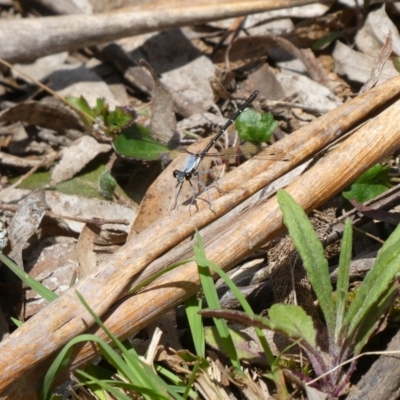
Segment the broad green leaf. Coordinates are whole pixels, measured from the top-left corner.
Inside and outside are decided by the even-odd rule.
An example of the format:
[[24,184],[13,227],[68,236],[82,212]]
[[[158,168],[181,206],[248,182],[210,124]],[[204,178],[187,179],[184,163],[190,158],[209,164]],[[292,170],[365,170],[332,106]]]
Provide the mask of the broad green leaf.
[[280,207],[283,214],[284,222],[288,229],[290,235],[300,255],[310,280],[312,286],[317,296],[331,335],[333,336],[335,331],[335,309],[332,294],[332,288],[329,275],[328,262],[324,256],[323,247],[316,234],[312,225],[304,211],[293,199],[289,194],[280,189],[277,196]]
[[274,304],[269,311],[269,317],[272,323],[279,325],[283,333],[295,340],[302,339],[309,343],[312,347],[316,347],[316,331],[314,327],[312,318],[299,306],[287,304]]
[[[270,312],[273,310],[272,315],[273,318],[261,317],[253,315],[251,316],[241,311],[221,310],[212,310],[208,309],[200,311],[201,315],[217,318],[223,318],[229,321],[232,321],[242,325],[272,330],[286,336],[295,341],[300,340],[299,344],[303,346],[308,350],[315,351],[315,337],[316,333],[313,324],[312,319],[301,307],[293,305],[276,304],[271,307]],[[277,315],[282,312],[284,315]]]
[[357,329],[356,336],[350,338],[354,343],[354,355],[357,355],[361,353],[361,351],[377,327],[383,316],[392,303],[395,296],[398,288],[396,283],[392,283],[392,284],[387,291],[383,292],[379,299],[375,301],[367,311],[362,320],[360,325]]
[[95,116],[95,114],[88,103],[86,99],[82,96],[78,98],[70,96],[65,99],[69,102],[69,103],[82,111],[87,114],[93,117]]
[[[99,164],[96,169],[84,172],[67,181],[62,182],[56,185],[56,189],[60,192],[71,195],[76,195],[85,197],[90,198],[104,199],[100,192],[99,179],[101,174],[106,170],[104,165]],[[114,192],[120,196],[125,196],[123,191],[118,185]]]
[[170,152],[168,146],[160,142],[155,139],[151,139],[150,131],[146,128],[135,123],[127,128],[124,128],[120,133],[113,141],[113,147],[118,154],[122,156],[140,160],[145,160],[149,161],[154,160],[159,160],[162,156],[162,155]]
[[359,328],[369,311],[374,305],[391,287],[391,283],[395,277],[400,271],[400,226],[398,226],[385,243],[378,254],[378,256],[372,268],[367,274],[347,312],[344,321],[344,325],[349,325],[348,335],[353,335]]
[[272,113],[259,113],[254,110],[250,109],[239,115],[235,122],[235,125],[239,135],[243,140],[251,142],[259,143],[268,141],[278,125],[278,122],[274,120]]
[[[18,186],[18,188],[23,189],[35,190],[44,188],[47,185],[49,185],[50,181],[51,174],[50,171],[38,171],[28,177],[21,182]],[[11,178],[10,182],[13,183],[17,181],[21,177],[16,177],[12,179]]]
[[[85,168],[82,173],[67,181],[59,183],[55,187],[57,191],[66,194],[82,196],[92,198],[104,199],[104,197],[101,193],[100,180],[101,175],[106,172],[105,166],[101,164],[95,166],[92,164]],[[45,171],[43,172],[36,172],[23,181],[18,187],[22,189],[28,189],[33,190],[42,188],[49,184],[50,180],[50,171]],[[126,195],[121,187],[118,184],[115,189],[114,193],[120,197],[126,197]]]
[[392,187],[389,178],[389,173],[390,167],[382,167],[379,163],[371,168],[362,175],[351,185],[349,190],[343,191],[343,196],[347,199],[351,199],[355,198],[358,202],[363,203],[381,194],[387,190]]

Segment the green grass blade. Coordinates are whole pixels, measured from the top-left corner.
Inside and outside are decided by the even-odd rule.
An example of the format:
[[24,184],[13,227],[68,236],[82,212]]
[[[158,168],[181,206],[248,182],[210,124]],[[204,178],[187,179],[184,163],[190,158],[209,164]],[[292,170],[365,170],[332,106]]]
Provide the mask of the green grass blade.
[[[97,379],[104,381],[112,379],[113,373],[111,370],[108,370],[97,365],[91,364],[84,368],[84,372]],[[100,387],[96,385],[89,386],[93,392],[95,396],[96,396],[101,400],[108,400],[107,396],[104,390]],[[86,378],[84,378],[84,382],[82,378],[81,381],[82,384],[86,385]],[[77,370],[75,375],[78,376],[80,370]]]
[[90,387],[96,386],[108,392],[113,395],[116,399],[123,400],[130,400],[133,398],[127,395],[121,391],[116,388],[120,387],[124,389],[134,391],[138,393],[144,397],[150,400],[155,398],[165,400],[169,400],[169,397],[162,395],[147,388],[129,383],[110,380],[98,379],[86,372],[81,370],[77,370],[76,375],[84,379],[84,384]]
[[139,284],[130,289],[127,294],[129,295],[134,293],[138,291],[142,288],[148,285],[159,277],[172,270],[180,266],[188,263],[194,261],[193,259],[187,259],[189,260],[184,260],[167,267],[150,276]]
[[53,292],[37,281],[31,277],[23,270],[11,260],[7,257],[4,254],[0,253],[0,260],[16,275],[27,285],[33,289],[37,293],[42,297],[49,302],[51,302],[59,296]]
[[[153,369],[141,360],[133,348],[128,350],[116,336],[105,326],[97,315],[93,312],[80,293],[76,292],[79,299],[97,323],[106,333],[117,347],[122,353],[131,371],[130,372],[126,370],[125,365],[119,366],[121,368],[121,372],[130,376],[132,372],[136,375],[130,380],[133,382],[140,382],[143,386],[151,389],[152,390],[158,390],[160,394],[163,392],[159,391],[162,389],[167,392],[169,388],[167,384],[153,371]],[[174,392],[169,392],[175,399],[182,398]]]
[[336,315],[335,338],[335,342],[339,343],[345,311],[346,302],[348,293],[349,279],[350,268],[352,253],[352,226],[350,220],[345,220],[344,232],[341,247],[340,257],[338,270],[338,274],[336,298]]
[[61,351],[56,357],[45,375],[42,386],[40,392],[39,400],[46,400],[50,399],[51,395],[51,390],[54,380],[59,373],[65,368],[69,361],[71,356],[74,344],[78,343],[82,340],[81,335],[73,339],[67,343]]
[[205,349],[204,328],[202,318],[198,313],[201,309],[201,299],[196,296],[192,296],[185,301],[185,310],[188,320],[190,329],[197,355],[201,357],[205,357]]
[[332,288],[329,275],[328,262],[324,256],[323,247],[317,236],[311,223],[307,217],[304,211],[294,200],[289,194],[282,190],[279,190],[277,195],[279,204],[282,211],[284,222],[288,229],[290,237],[292,238],[297,249],[302,259],[305,268],[307,272],[312,286],[317,296],[319,303],[324,315],[331,337],[333,337],[335,330],[335,308],[332,296]]
[[[166,386],[164,382],[155,374],[153,370],[137,357],[137,360],[130,365],[126,364],[114,349],[101,339],[94,335],[86,334],[77,337],[68,342],[55,359],[45,376],[43,386],[41,390],[40,399],[45,400],[49,399],[51,394],[51,387],[56,376],[65,368],[69,361],[72,353],[73,346],[78,343],[83,342],[92,341],[97,343],[102,354],[110,364],[114,366],[117,370],[122,375],[130,382],[136,382],[135,388],[141,388],[142,392],[148,390],[155,392],[159,398],[168,398],[167,394],[159,390]],[[173,395],[173,398],[180,399],[180,396]]]
[[[200,234],[196,231],[196,238],[200,251],[202,251],[202,260],[221,277],[238,300],[241,306],[246,313],[251,316],[255,315],[249,303],[238,288],[225,272],[218,265],[207,259],[204,247]],[[274,356],[262,330],[258,327],[254,327],[256,333],[262,347],[265,355],[271,367],[273,378],[278,389],[278,393],[284,398],[288,395],[284,380],[279,369],[279,364]]]
[[[195,260],[198,266],[199,273],[201,282],[208,306],[215,309],[221,309],[218,296],[210,270],[208,266],[208,261],[205,255],[204,246],[198,234],[197,240],[198,242],[198,246],[193,245],[195,256]],[[224,347],[233,365],[237,371],[241,371],[240,364],[235,347],[226,322],[220,319],[214,319],[215,325]]]
[[[221,277],[238,300],[240,305],[247,314],[251,316],[255,315],[250,305],[239,289],[224,271],[216,264],[208,260],[209,266]],[[261,329],[255,327],[255,330],[265,354],[268,361],[271,366],[274,365],[276,360],[269,346]]]
[[23,325],[23,322],[12,317],[10,317],[11,321],[18,327],[19,327]]
[[85,334],[78,336],[67,343],[54,360],[52,364],[46,373],[41,391],[40,398],[41,400],[49,399],[51,395],[51,387],[56,377],[67,365],[70,359],[74,345],[83,342],[92,341],[97,342],[102,351],[109,356],[108,361],[117,368],[122,360],[116,352],[107,344],[99,338],[90,334]]

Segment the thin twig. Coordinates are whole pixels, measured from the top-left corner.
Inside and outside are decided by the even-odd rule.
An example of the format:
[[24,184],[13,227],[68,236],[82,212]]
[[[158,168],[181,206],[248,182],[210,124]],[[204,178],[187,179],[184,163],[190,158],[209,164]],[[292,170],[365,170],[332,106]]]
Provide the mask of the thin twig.
[[[89,218],[84,218],[73,216],[62,215],[54,213],[50,211],[46,211],[45,214],[47,216],[56,219],[63,219],[70,220],[87,224],[101,225],[108,224],[117,224],[128,225],[131,223],[127,220],[123,219],[111,219]],[[0,209],[1,209],[13,212],[18,212],[19,207],[15,205],[0,203]]]

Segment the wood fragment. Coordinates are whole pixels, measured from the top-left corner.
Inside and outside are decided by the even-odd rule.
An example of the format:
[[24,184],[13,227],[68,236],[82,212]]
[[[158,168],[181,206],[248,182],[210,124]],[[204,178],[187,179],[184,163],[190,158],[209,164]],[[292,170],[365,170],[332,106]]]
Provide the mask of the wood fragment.
[[[377,399],[394,400],[399,398],[400,382],[400,376],[398,372],[400,367],[400,358],[398,351],[400,348],[400,332],[399,330],[388,345],[386,350],[388,354],[381,355],[359,382],[350,392],[346,398],[348,400],[373,400]],[[394,352],[393,355],[389,353]]]

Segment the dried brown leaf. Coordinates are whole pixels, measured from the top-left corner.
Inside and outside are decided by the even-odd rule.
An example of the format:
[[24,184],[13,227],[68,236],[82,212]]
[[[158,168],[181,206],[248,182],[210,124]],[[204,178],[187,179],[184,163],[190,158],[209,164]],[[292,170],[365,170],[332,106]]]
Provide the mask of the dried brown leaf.
[[52,172],[51,181],[51,185],[56,185],[56,184],[70,179],[78,173],[91,161],[100,154],[108,152],[111,150],[111,146],[107,144],[101,144],[91,137],[87,136],[84,136],[74,142],[67,148],[63,150],[61,160],[55,167]]
[[157,136],[163,136],[172,139],[174,136],[176,128],[176,120],[174,112],[174,105],[171,93],[167,87],[161,82],[153,68],[143,59],[139,62],[149,71],[153,78],[154,82],[152,97],[152,116],[150,126],[151,133]]
[[96,255],[94,252],[94,240],[99,234],[100,229],[98,227],[91,225],[85,225],[78,239],[76,246],[76,254],[79,264],[77,273],[79,280],[86,276],[96,268],[97,264],[97,260]]
[[370,77],[360,90],[360,94],[372,88],[377,82],[382,72],[382,70],[387,60],[390,56],[392,52],[393,46],[392,48],[393,43],[390,31],[384,45],[381,50],[377,59],[374,67],[371,72],[371,76]]
[[73,110],[56,101],[40,101],[42,102],[32,101],[21,102],[12,107],[8,108],[0,113],[0,121],[5,122],[10,122],[21,121],[30,124],[52,129],[58,132],[63,132],[67,129],[74,129],[84,131],[84,127],[80,118]]
[[25,245],[32,235],[35,234],[38,228],[48,206],[45,197],[45,191],[40,190],[33,192],[22,201],[18,210],[15,214],[11,225],[8,230],[10,244],[12,249],[8,256],[15,261],[17,265],[23,268],[22,251]]

